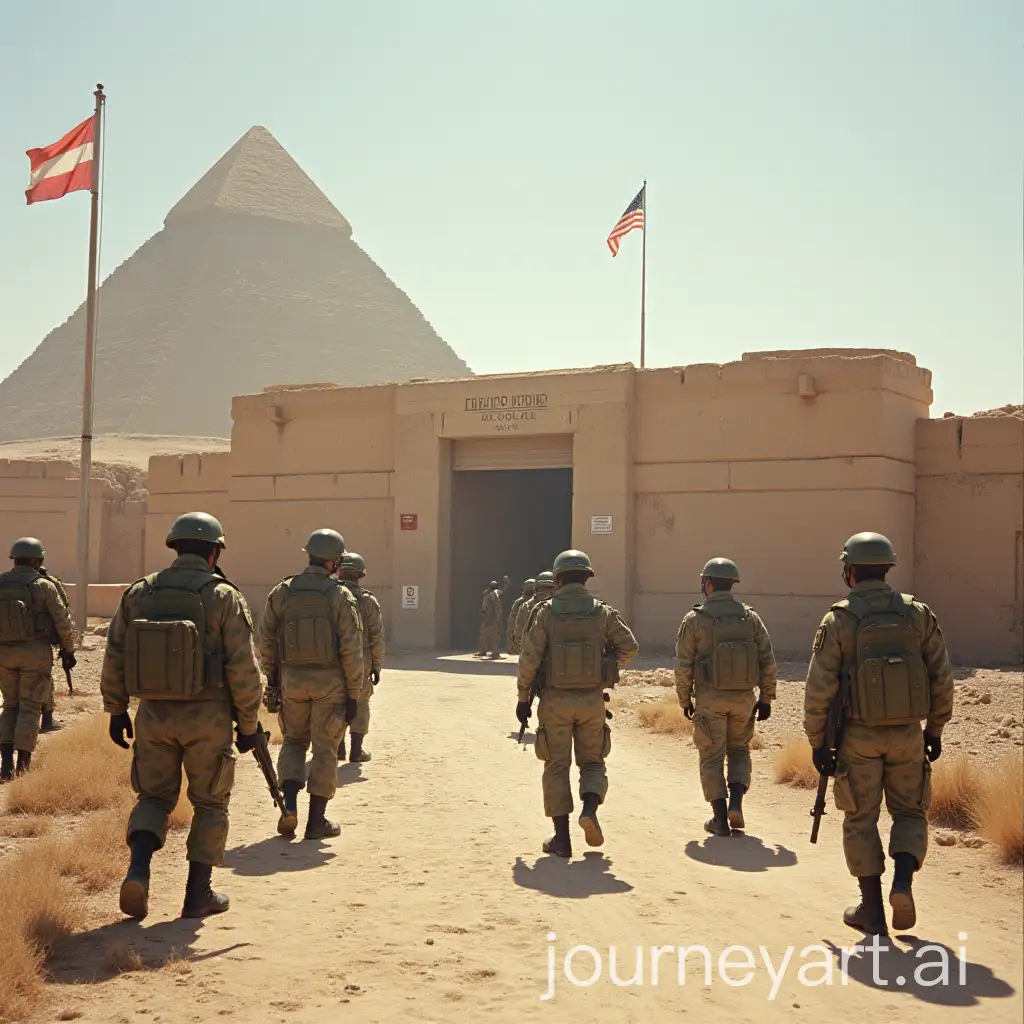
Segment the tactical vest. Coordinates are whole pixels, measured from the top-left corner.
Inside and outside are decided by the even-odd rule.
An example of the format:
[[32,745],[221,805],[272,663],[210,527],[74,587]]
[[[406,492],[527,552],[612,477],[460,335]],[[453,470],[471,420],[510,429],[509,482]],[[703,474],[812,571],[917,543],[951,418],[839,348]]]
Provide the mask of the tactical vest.
[[132,596],[131,606],[136,615],[127,627],[124,655],[125,684],[129,696],[150,700],[190,700],[206,689],[223,685],[223,656],[218,637],[207,629],[209,610],[207,603],[212,597],[211,585],[230,582],[219,574],[199,569],[171,568],[150,575],[141,580],[142,593]]
[[[346,587],[356,600],[358,609],[363,622],[363,648],[364,652],[370,651],[372,646],[370,632],[366,624],[368,617],[364,610],[362,600],[365,595],[369,601],[375,596],[368,590],[355,583],[347,581],[339,581]],[[368,672],[370,665],[364,656],[365,667]]]
[[710,622],[712,637],[711,652],[697,662],[697,681],[711,685],[713,689],[721,691],[752,691],[760,683],[760,671],[754,619],[748,606],[735,601],[731,606],[723,606],[722,610],[728,609],[728,614],[711,616],[703,605],[697,605],[695,611]]
[[604,686],[602,678],[603,632],[599,612],[601,603],[590,594],[582,593],[569,596],[557,595],[550,599],[551,611],[551,634],[549,638],[547,684],[558,689],[594,689]]
[[45,611],[37,611],[31,584],[43,574],[26,580],[21,572],[16,576],[10,571],[0,575],[0,645],[23,643],[35,640],[48,640],[53,629],[52,619]]
[[312,573],[299,573],[284,582],[288,592],[278,635],[280,664],[290,667],[330,667],[340,664],[334,616],[328,594],[343,585],[333,577]]
[[893,592],[888,607],[874,610],[861,594],[854,593],[831,607],[852,616],[856,624],[853,648],[854,662],[848,669],[852,719],[873,726],[916,724],[927,718],[930,712],[930,680],[921,652],[920,642],[911,618],[913,596]]
[[[56,588],[60,599],[64,607],[70,612],[70,604],[66,590],[61,580],[47,571],[45,567],[41,567],[39,571],[44,576],[52,582]],[[49,623],[49,634],[48,639],[51,645],[59,645],[61,641],[55,625],[52,619],[48,615]]]

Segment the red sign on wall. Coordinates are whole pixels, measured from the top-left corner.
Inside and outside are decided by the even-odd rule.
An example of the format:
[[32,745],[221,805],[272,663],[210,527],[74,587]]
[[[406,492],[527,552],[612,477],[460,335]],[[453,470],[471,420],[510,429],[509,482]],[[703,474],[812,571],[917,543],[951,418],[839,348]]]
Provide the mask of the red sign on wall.
[[418,529],[418,514],[400,514],[400,529],[404,531],[409,530],[413,531]]

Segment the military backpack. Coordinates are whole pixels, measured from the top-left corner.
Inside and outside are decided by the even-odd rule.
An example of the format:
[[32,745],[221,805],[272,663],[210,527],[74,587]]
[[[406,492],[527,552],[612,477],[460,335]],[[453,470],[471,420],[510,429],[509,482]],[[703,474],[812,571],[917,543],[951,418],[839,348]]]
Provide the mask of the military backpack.
[[603,678],[603,630],[600,615],[600,602],[590,594],[583,593],[569,596],[557,595],[551,598],[551,632],[548,654],[547,684],[557,689],[592,689],[607,685]]
[[291,667],[329,667],[340,663],[334,617],[328,594],[343,585],[332,577],[311,573],[300,573],[285,581],[288,592],[279,631],[280,664]]
[[927,718],[930,712],[930,681],[922,655],[920,642],[911,618],[914,597],[893,592],[888,608],[875,609],[857,593],[831,607],[848,614],[855,620],[854,661],[849,670],[851,717],[855,720],[873,726],[915,724]]
[[50,617],[46,612],[36,612],[31,585],[32,580],[28,580],[21,576],[14,576],[10,572],[0,575],[0,645],[23,643],[36,639],[48,639],[51,630]]
[[710,684],[714,689],[722,691],[751,691],[760,684],[760,667],[756,636],[755,622],[750,607],[736,601],[727,614],[710,616],[704,606],[697,606],[695,610],[711,622],[712,644],[710,653],[697,662],[697,677],[699,681]]

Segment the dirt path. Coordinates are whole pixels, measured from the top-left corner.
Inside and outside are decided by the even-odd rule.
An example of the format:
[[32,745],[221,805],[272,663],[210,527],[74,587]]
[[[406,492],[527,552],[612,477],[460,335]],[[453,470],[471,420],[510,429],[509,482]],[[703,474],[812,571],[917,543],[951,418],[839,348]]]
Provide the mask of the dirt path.
[[[76,1010],[81,1019],[169,1024],[230,1019],[260,1022],[383,1021],[553,1021],[636,1022],[716,1015],[732,1021],[908,1020],[1021,1021],[1021,874],[991,867],[984,851],[937,849],[918,883],[919,941],[942,944],[949,952],[950,985],[925,987],[913,981],[915,968],[940,960],[935,948],[914,959],[915,939],[878,958],[886,988],[872,983],[872,960],[853,955],[844,986],[837,963],[832,983],[809,987],[798,980],[821,981],[823,952],[804,948],[851,946],[856,937],[837,921],[855,889],[842,861],[837,816],[826,818],[817,848],[807,842],[809,796],[769,784],[764,756],[748,801],[749,832],[726,839],[707,838],[700,826],[706,816],[691,745],[623,725],[614,733],[609,801],[601,815],[607,839],[601,851],[588,851],[574,823],[575,859],[568,864],[539,854],[550,825],[541,815],[539,762],[514,740],[512,666],[437,659],[389,668],[375,698],[370,764],[339,768],[340,789],[330,811],[344,825],[341,838],[327,843],[288,842],[275,835],[276,815],[252,761],[240,760],[228,857],[214,880],[233,900],[231,913],[199,923],[177,920],[185,870],[180,837],[157,857],[150,916],[142,925],[118,921],[80,937],[54,965],[53,1004],[39,1020]],[[602,956],[602,975],[590,987],[573,987],[561,971],[566,951],[577,944],[595,947]],[[111,976],[99,967],[107,949],[123,942],[165,968]],[[749,985],[730,986],[720,973],[719,957],[728,945],[748,946],[757,962]],[[657,986],[651,976],[652,946],[707,946],[712,957],[710,986],[699,950],[687,954],[685,985],[679,986],[675,951],[662,952]],[[633,977],[637,945],[643,948],[643,985],[620,987],[608,980],[610,946],[617,946],[619,980]],[[777,971],[791,945],[789,968],[775,991],[758,947],[764,945]],[[742,950],[732,950],[725,976],[741,983],[746,972]],[[550,932],[558,961],[554,997],[546,1001]],[[595,963],[585,951],[571,960],[577,978],[587,981]],[[967,947],[962,979],[957,949]],[[937,968],[924,968],[926,982],[937,977]]]

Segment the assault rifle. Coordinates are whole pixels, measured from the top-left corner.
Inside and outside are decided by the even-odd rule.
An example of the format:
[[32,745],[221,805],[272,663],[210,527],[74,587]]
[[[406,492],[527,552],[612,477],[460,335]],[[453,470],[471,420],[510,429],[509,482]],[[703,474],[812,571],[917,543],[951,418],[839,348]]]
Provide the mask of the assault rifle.
[[815,802],[811,813],[813,820],[810,842],[816,844],[821,820],[825,813],[825,801],[829,777],[834,775],[836,770],[836,760],[841,743],[846,720],[845,697],[842,686],[827,711],[824,745],[830,754],[832,767],[830,772],[819,776]]
[[256,741],[252,751],[255,759],[266,781],[271,797],[282,815],[287,815],[284,797],[279,785],[268,747],[268,740],[270,733],[264,731],[262,725],[258,724],[256,732]]
[[68,667],[63,668],[69,695],[74,695],[73,685],[71,671]]
[[[545,676],[545,665],[542,663],[535,676],[530,688],[528,699],[531,709],[535,696],[537,696],[543,687]],[[524,738],[527,723],[522,721],[517,740],[517,744],[522,742],[525,747]]]

